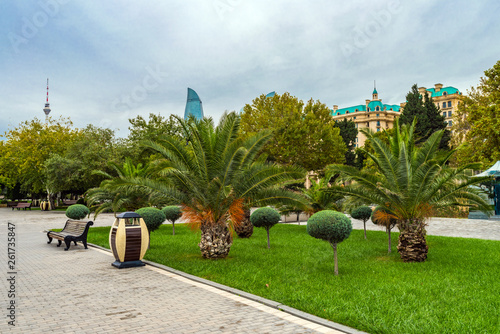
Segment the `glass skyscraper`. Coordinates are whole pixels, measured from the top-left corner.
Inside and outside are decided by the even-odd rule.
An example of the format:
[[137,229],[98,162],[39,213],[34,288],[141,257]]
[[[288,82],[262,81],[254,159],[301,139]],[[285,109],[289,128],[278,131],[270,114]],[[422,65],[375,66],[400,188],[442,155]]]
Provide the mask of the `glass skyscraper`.
[[188,89],[187,100],[185,110],[184,119],[187,120],[191,114],[193,116],[198,120],[200,120],[204,118],[202,103],[198,95],[193,89],[189,88]]

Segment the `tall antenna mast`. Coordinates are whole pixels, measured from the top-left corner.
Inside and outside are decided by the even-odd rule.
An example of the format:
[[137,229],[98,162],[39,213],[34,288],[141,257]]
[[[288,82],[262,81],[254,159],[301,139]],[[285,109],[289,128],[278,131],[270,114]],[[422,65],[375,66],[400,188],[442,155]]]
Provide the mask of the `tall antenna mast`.
[[49,80],[47,77],[47,93],[45,107],[43,110],[46,116],[46,120],[45,118],[46,124],[48,121],[49,114],[51,111],[49,101]]

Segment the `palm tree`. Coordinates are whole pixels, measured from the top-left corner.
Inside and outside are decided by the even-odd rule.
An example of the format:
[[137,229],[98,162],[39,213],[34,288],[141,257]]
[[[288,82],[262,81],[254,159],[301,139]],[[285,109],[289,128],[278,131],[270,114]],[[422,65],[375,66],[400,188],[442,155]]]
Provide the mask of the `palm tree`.
[[89,206],[97,206],[95,216],[102,212],[111,211],[115,213],[122,209],[129,211],[134,211],[140,208],[150,206],[152,203],[151,198],[148,193],[140,189],[122,189],[123,184],[131,179],[148,175],[149,169],[141,163],[134,165],[129,157],[122,166],[110,161],[109,166],[116,172],[116,177],[103,171],[93,172],[107,178],[102,181],[99,187],[90,189],[86,193],[86,201]]
[[[309,189],[303,188],[299,188],[294,191],[304,195],[304,202],[293,205],[286,205],[279,208],[279,212],[284,215],[288,215],[294,212],[297,216],[297,221],[300,225],[299,217],[301,212],[305,212],[309,216],[310,216],[317,212],[324,210],[333,210],[338,211],[339,209],[337,202],[343,198],[343,196],[333,192],[327,191],[331,186],[330,182],[333,178],[329,175],[318,179],[317,182],[312,181]],[[338,182],[336,178],[334,182]]]
[[437,131],[433,134],[419,147],[415,146],[414,135],[416,121],[410,126],[399,127],[399,123],[396,119],[393,134],[388,136],[388,145],[376,137],[373,132],[368,129],[360,129],[372,143],[373,153],[366,152],[373,162],[373,168],[360,170],[350,166],[336,165],[327,166],[327,171],[339,173],[348,180],[354,181],[350,186],[338,187],[333,191],[358,198],[367,204],[378,204],[397,218],[397,225],[400,231],[398,250],[402,259],[408,262],[422,262],[427,258],[428,247],[426,241],[426,219],[432,216],[433,210],[452,205],[457,205],[473,207],[485,212],[489,211],[489,206],[480,190],[470,186],[482,182],[482,178],[471,178],[467,176],[466,169],[478,169],[477,164],[469,164],[456,168],[449,167],[447,163],[454,150],[443,154],[438,149],[443,131]]
[[179,118],[184,134],[184,139],[168,136],[156,142],[148,141],[144,145],[160,154],[163,158],[155,163],[157,176],[131,180],[127,186],[131,189],[145,189],[155,196],[172,198],[182,206],[184,220],[200,227],[202,233],[199,245],[203,258],[222,258],[228,255],[232,242],[231,227],[239,225],[244,217],[244,207],[250,205],[266,205],[280,203],[294,203],[301,200],[300,196],[284,189],[284,185],[302,178],[305,173],[302,169],[295,167],[283,167],[258,160],[258,154],[270,138],[270,132],[263,132],[247,138],[238,137],[240,118],[235,112],[222,115],[219,125],[215,128],[211,118],[205,118],[199,121],[195,120],[185,121]]
[[338,211],[339,209],[336,202],[344,197],[338,194],[328,191],[331,186],[330,181],[332,177],[328,175],[324,177],[319,179],[318,182],[312,182],[311,187],[303,190],[303,194],[305,195],[307,203],[307,208],[305,211],[310,215],[323,210],[333,210]]

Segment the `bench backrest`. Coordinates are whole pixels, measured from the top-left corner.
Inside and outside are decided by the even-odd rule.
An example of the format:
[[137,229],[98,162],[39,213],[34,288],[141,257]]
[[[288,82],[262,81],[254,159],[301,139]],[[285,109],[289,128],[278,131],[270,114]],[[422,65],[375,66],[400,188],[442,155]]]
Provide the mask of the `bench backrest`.
[[90,221],[68,220],[67,221],[64,228],[61,232],[66,232],[76,236],[80,236],[85,234],[87,233],[90,226],[90,225],[94,225],[92,221]]
[[17,207],[22,208],[27,207],[25,208],[31,207],[31,203],[19,203],[18,202]]

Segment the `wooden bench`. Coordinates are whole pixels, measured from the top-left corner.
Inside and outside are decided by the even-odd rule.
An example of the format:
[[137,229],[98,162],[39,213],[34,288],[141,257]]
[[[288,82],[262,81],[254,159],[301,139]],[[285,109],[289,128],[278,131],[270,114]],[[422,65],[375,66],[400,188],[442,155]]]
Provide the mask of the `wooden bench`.
[[7,203],[7,207],[13,207],[17,206],[18,202],[12,201],[8,201]]
[[68,206],[72,205],[77,204],[77,201],[79,200],[63,200],[62,203],[63,201],[63,205],[67,205]]
[[77,245],[77,241],[81,241],[87,250],[87,236],[89,228],[94,223],[91,221],[67,220],[67,221],[62,231],[58,232],[49,231],[47,234],[49,241],[46,243],[50,244],[53,238],[58,239],[58,243],[57,247],[60,247],[62,241],[64,241],[66,245],[65,251],[69,250],[72,240],[76,246]]
[[12,207],[12,211],[13,210],[17,208],[17,210],[23,209],[24,210],[25,210],[29,208],[31,211],[31,203],[28,203],[20,202],[18,203],[17,204],[17,205]]

